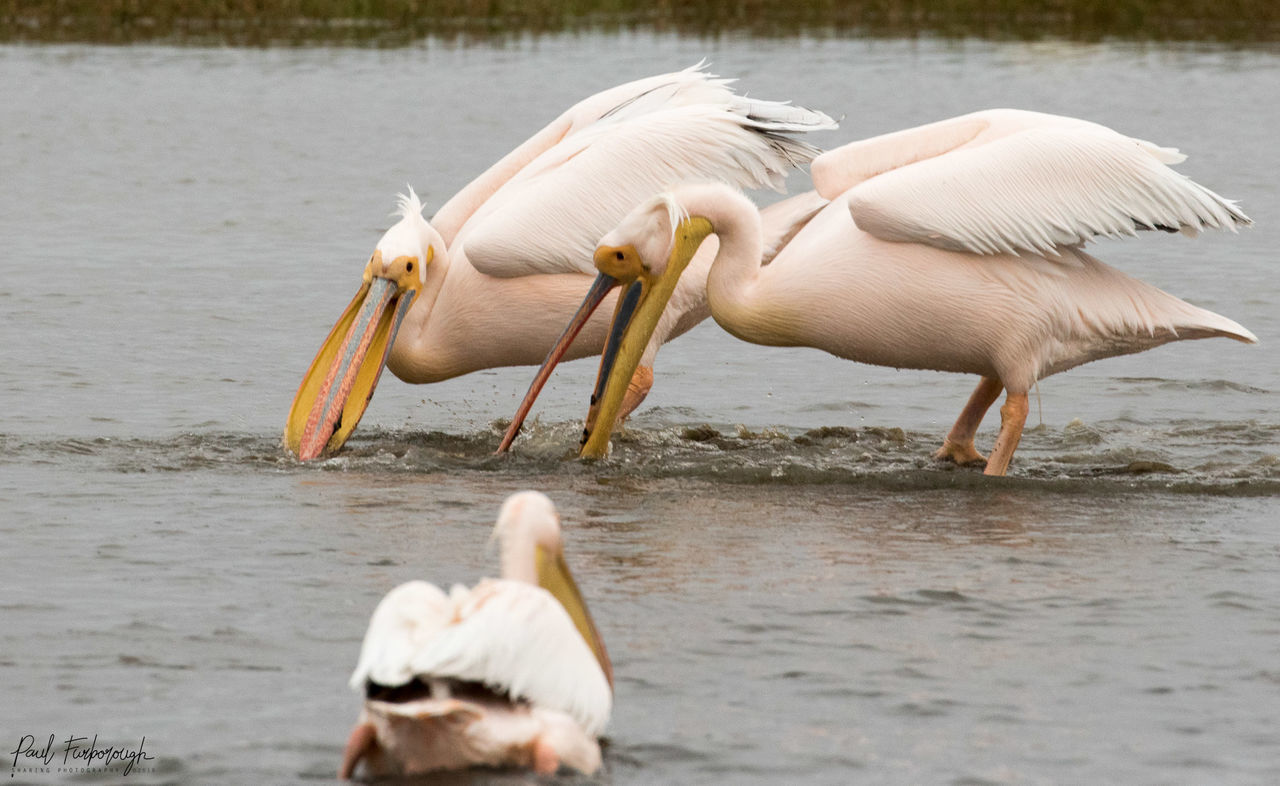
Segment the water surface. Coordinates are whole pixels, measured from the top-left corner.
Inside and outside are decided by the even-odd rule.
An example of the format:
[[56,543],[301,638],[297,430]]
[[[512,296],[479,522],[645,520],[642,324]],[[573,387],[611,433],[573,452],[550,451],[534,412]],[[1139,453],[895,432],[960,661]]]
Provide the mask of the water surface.
[[[0,752],[26,735],[98,734],[110,744],[145,744],[155,758],[130,783],[331,780],[359,700],[344,687],[371,609],[385,590],[408,578],[469,582],[495,567],[484,545],[501,499],[524,486],[546,490],[563,510],[573,565],[615,659],[619,685],[602,783],[849,783],[1270,782],[1280,778],[1274,708],[1280,700],[1280,458],[1277,248],[1276,55],[1201,47],[674,37],[624,34],[546,36],[469,49],[437,43],[388,51],[0,47],[5,145],[0,150],[0,230],[7,262],[0,283],[0,532],[6,547],[0,590]],[[1262,345],[1196,341],[1094,364],[1041,382],[1011,478],[990,480],[927,460],[974,384],[968,377],[863,367],[811,351],[746,346],[707,323],[661,352],[654,391],[605,463],[567,462],[594,369],[590,360],[567,365],[544,393],[530,435],[509,460],[488,457],[532,370],[491,370],[427,387],[386,378],[347,452],[305,467],[282,455],[278,435],[301,372],[353,290],[399,189],[412,182],[431,208],[577,98],[616,83],[704,58],[754,96],[784,97],[843,117],[843,128],[816,140],[825,146],[985,107],[1012,106],[1084,116],[1189,153],[1181,171],[1241,202],[1259,226],[1242,233],[1098,243],[1098,257],[1252,328]],[[19,775],[10,782],[56,783],[57,775]]]

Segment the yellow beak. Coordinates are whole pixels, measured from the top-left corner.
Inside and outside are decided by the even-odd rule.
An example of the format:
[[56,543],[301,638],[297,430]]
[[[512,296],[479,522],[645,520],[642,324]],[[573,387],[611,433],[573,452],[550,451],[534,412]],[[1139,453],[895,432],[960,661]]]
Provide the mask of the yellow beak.
[[581,635],[596,657],[611,687],[613,683],[612,667],[607,651],[590,615],[584,600],[561,553],[549,551],[538,545],[535,549],[535,559],[539,586],[548,591],[566,610]]
[[[660,276],[639,275],[629,291],[620,301],[610,331],[609,343],[603,355],[592,405],[584,431],[580,455],[584,458],[604,458],[630,381],[680,277],[703,241],[713,230],[709,221],[701,217],[689,217],[676,226],[673,247],[665,269]],[[608,268],[615,258],[622,257],[615,248],[597,248],[594,261],[598,269]]]
[[364,412],[373,393],[400,325],[420,287],[420,277],[411,269],[396,280],[373,275],[374,266],[381,267],[381,254],[376,252],[367,269],[361,287],[330,332],[303,378],[292,404],[285,427],[284,440],[287,449],[305,461],[337,451],[351,434]]

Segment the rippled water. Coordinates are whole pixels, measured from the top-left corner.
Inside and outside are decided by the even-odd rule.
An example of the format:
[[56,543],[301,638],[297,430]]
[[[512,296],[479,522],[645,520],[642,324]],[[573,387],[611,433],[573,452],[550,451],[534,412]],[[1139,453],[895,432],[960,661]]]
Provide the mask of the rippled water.
[[[0,283],[0,537],[0,755],[26,735],[96,735],[155,755],[128,782],[275,783],[331,779],[359,700],[344,687],[369,614],[381,593],[407,578],[468,582],[495,567],[485,542],[500,500],[522,486],[546,490],[563,510],[572,562],[614,656],[619,685],[602,783],[850,783],[1272,782],[1280,778],[1280,560],[1280,329],[1274,88],[1280,68],[1276,54],[1187,47],[593,36],[542,37],[486,49],[431,44],[391,51],[0,47],[5,143],[0,149],[0,231],[7,259]],[[420,388],[386,378],[348,451],[306,467],[283,456],[278,433],[301,372],[352,291],[397,189],[411,181],[432,207],[581,94],[706,57],[755,96],[787,97],[845,118],[824,145],[999,104],[1082,115],[1190,153],[1182,171],[1242,203],[1259,225],[1243,234],[1099,244],[1099,257],[1251,327],[1263,344],[1197,341],[1096,364],[1042,382],[1010,478],[991,480],[927,460],[972,387],[970,378],[860,367],[811,351],[748,347],[706,324],[661,352],[653,394],[603,463],[568,462],[593,371],[590,360],[566,366],[545,393],[529,435],[508,460],[488,456],[531,371],[500,369]],[[10,782],[57,783],[62,775],[16,773]]]

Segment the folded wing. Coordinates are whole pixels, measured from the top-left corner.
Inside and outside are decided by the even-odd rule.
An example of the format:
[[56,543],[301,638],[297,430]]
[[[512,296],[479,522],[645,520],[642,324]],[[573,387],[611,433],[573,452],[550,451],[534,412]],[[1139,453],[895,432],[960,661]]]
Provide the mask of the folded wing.
[[502,277],[571,272],[595,275],[590,258],[596,242],[639,202],[684,180],[717,180],[745,188],[781,188],[788,171],[813,159],[818,149],[791,136],[796,133],[836,127],[825,114],[778,102],[748,99],[734,94],[723,81],[692,71],[703,83],[672,93],[657,88],[643,95],[630,97],[586,127],[564,137],[513,175],[472,215],[457,237],[462,253],[479,272]]
[[886,240],[923,243],[947,249],[983,254],[1028,252],[1055,257],[1059,248],[1079,245],[1094,237],[1132,235],[1145,228],[1196,234],[1203,229],[1232,229],[1252,222],[1235,204],[1168,167],[1184,159],[1177,151],[1125,136],[1088,121],[1011,110],[992,110],[857,143],[825,154],[814,163],[815,182],[824,196],[845,198],[855,222],[862,230]]
[[521,582],[505,580],[485,580],[471,590],[455,587],[451,599],[454,604],[453,618],[411,655],[408,666],[416,674],[485,683],[489,687],[538,706],[565,712],[592,735],[601,734],[611,713],[612,693],[598,662],[561,605],[546,590]]
[[438,587],[423,581],[411,581],[394,588],[380,601],[373,614],[363,642],[357,666],[350,680],[351,688],[361,690],[367,682],[393,687],[404,685],[417,676],[412,666],[413,657],[426,647],[453,616],[453,602]]

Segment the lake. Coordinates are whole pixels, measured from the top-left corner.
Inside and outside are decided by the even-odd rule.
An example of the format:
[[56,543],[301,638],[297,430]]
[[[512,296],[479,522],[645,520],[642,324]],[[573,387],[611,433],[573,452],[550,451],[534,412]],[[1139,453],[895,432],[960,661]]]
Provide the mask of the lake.
[[[66,774],[12,771],[21,739],[98,735],[101,744],[147,750],[127,783],[277,783],[332,780],[360,701],[345,685],[375,602],[399,581],[470,582],[497,569],[487,537],[502,499],[523,487],[545,490],[562,510],[570,560],[612,655],[618,684],[602,774],[563,783],[1265,783],[1280,779],[1280,275],[1280,154],[1279,51],[1194,45],[1041,43],[585,33],[520,37],[470,47],[437,38],[399,49],[0,46],[3,276],[0,280],[0,523],[5,567],[0,582],[0,746],[11,783],[59,783]],[[1242,232],[1095,243],[1093,253],[1129,273],[1243,323],[1262,342],[1194,341],[1093,364],[1042,381],[1009,479],[940,467],[928,459],[974,386],[970,377],[859,366],[816,351],[748,346],[706,322],[659,353],[653,391],[603,463],[570,462],[596,365],[588,359],[560,367],[514,457],[489,456],[533,369],[495,369],[424,387],[385,377],[350,446],[336,458],[303,466],[283,453],[279,434],[302,372],[348,299],[402,189],[411,183],[432,211],[473,176],[581,97],[621,82],[707,60],[753,97],[788,99],[842,118],[842,129],[812,137],[822,147],[989,107],[1008,106],[1080,116],[1188,153],[1178,170],[1241,204],[1258,225]],[[532,783],[522,775],[480,773],[447,783]],[[999,418],[992,412],[977,441],[989,449]],[[78,775],[89,782],[119,781],[119,772]]]

